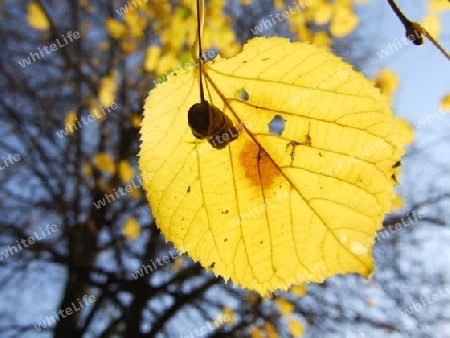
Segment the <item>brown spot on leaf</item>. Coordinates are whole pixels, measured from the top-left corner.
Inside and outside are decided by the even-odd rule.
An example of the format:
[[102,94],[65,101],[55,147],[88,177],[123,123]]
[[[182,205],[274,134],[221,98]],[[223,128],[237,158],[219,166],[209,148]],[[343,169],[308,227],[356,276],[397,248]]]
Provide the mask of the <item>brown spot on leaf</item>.
[[245,175],[254,185],[259,186],[263,188],[267,188],[271,186],[274,181],[277,177],[281,176],[281,172],[274,164],[268,155],[258,145],[253,142],[248,142],[244,149],[240,155],[240,161],[242,165],[245,169]]

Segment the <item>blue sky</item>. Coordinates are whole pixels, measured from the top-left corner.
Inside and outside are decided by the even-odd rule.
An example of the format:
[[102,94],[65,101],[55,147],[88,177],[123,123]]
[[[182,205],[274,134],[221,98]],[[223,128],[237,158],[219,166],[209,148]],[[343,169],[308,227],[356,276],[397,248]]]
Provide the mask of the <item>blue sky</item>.
[[[450,92],[450,62],[432,45],[430,41],[426,40],[424,45],[418,46],[410,44],[384,58],[375,57],[370,61],[372,66],[369,74],[373,76],[375,69],[386,67],[396,72],[400,80],[400,86],[394,98],[393,108],[396,114],[403,116],[412,123],[436,110],[440,101],[445,94]],[[388,43],[394,44],[397,38],[401,39],[404,35],[404,28],[392,11],[386,1],[382,1],[382,9],[376,10],[382,13],[377,21],[379,27],[380,37],[374,43],[377,47],[376,51],[386,47]],[[404,0],[396,2],[410,20],[420,22],[428,11],[427,5],[429,1],[415,1]],[[438,40],[445,49],[450,51],[450,12],[439,13],[442,24],[442,31]],[[380,1],[373,1],[369,6],[380,6]],[[361,10],[365,10],[365,6],[361,6]]]

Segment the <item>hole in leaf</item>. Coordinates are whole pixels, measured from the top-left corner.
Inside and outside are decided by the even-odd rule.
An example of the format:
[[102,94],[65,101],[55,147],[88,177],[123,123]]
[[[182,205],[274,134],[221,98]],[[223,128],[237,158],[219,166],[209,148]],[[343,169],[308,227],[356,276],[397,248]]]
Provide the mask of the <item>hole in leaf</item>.
[[286,120],[284,119],[279,115],[275,115],[275,116],[269,124],[269,132],[272,134],[279,136],[282,134],[285,128],[285,124]]
[[238,99],[243,101],[247,101],[249,99],[249,95],[244,88],[241,88],[234,93],[234,97]]

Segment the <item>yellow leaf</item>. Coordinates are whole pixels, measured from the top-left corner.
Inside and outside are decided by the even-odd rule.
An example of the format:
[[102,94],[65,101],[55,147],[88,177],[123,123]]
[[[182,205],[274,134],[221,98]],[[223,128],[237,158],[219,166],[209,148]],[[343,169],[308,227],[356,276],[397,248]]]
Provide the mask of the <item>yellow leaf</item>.
[[231,325],[235,323],[235,317],[234,312],[231,308],[227,307],[224,307],[223,312],[224,316],[222,317],[227,318],[227,321],[223,324]]
[[106,119],[106,115],[105,110],[102,110],[99,103],[96,99],[92,98],[90,98],[89,101],[90,115],[91,115],[98,121],[103,121]]
[[122,38],[126,32],[126,28],[125,24],[121,23],[117,20],[112,18],[107,18],[106,21],[106,27],[109,32],[109,33],[113,38],[118,39]]
[[128,239],[129,239],[133,240],[138,238],[140,234],[140,227],[138,222],[135,218],[131,217],[126,220],[123,226],[123,235]]
[[114,161],[110,154],[106,153],[99,153],[95,155],[94,160],[94,164],[99,170],[107,173],[112,175],[115,171],[115,166]]
[[317,8],[314,12],[314,20],[317,25],[323,25],[329,22],[332,16],[333,10],[332,12],[332,7],[330,4],[324,3],[317,7]]
[[384,68],[379,71],[374,80],[377,87],[380,88],[381,93],[389,98],[390,101],[392,101],[393,96],[399,85],[399,82],[398,77],[395,73],[388,69]]
[[99,102],[101,106],[106,107],[111,106],[115,101],[115,94],[117,87],[117,86],[114,79],[111,75],[110,77],[106,77],[102,79],[101,84],[99,91]]
[[85,177],[89,177],[89,178],[93,176],[92,166],[88,163],[84,163],[82,167],[83,173]]
[[330,26],[330,33],[337,38],[341,38],[346,36],[350,34],[356,28],[359,23],[359,19],[348,7],[339,6],[336,10]]
[[256,327],[253,327],[251,331],[251,337],[254,338],[264,338],[264,336],[263,332],[260,328]]
[[428,33],[436,39],[438,38],[441,32],[441,18],[436,15],[426,15],[422,21],[421,24],[428,32]]
[[73,135],[74,130],[76,130],[77,112],[75,111],[71,111],[66,115],[65,120],[65,127],[69,136]]
[[135,128],[139,128],[142,120],[141,115],[137,113],[133,113],[132,115],[131,113],[130,119],[131,125]]
[[292,294],[298,297],[301,297],[307,293],[307,286],[303,284],[299,284],[301,285],[294,285],[290,290]]
[[49,21],[45,13],[40,4],[31,2],[33,3],[28,3],[28,22],[29,26],[35,29],[40,30],[47,30],[49,27]]
[[134,171],[129,161],[127,160],[120,160],[118,164],[118,173],[119,177],[122,181],[127,182],[132,180],[134,176]]
[[130,198],[136,199],[140,199],[142,196],[142,194],[140,190],[136,189],[132,189],[129,194]]
[[155,71],[158,65],[158,62],[160,54],[160,47],[156,45],[153,45],[147,48],[144,66],[146,71]]
[[[374,271],[370,247],[363,252],[354,244],[374,237],[386,213],[390,211],[393,195],[393,168],[405,151],[386,99],[372,83],[334,55],[318,47],[281,38],[257,38],[249,41],[242,52],[229,59],[217,59],[204,65],[205,97],[228,117],[228,129],[208,141],[196,139],[188,124],[187,115],[192,105],[199,102],[198,68],[180,71],[152,90],[146,101],[141,131],[141,145],[139,165],[142,176],[151,172],[155,179],[143,182],[153,215],[164,235],[179,248],[189,243],[194,245],[188,254],[214,273],[261,294],[277,289],[287,290],[289,285],[304,282],[321,282],[325,277],[352,272],[368,276]],[[340,162],[354,160],[348,167],[333,170]],[[301,95],[304,99],[305,91],[309,96],[298,104],[291,98]],[[245,89],[247,95],[235,99],[235,92]],[[284,124],[281,134],[273,127]],[[237,138],[225,146],[226,138]],[[213,149],[211,143],[221,148]]]
[[313,38],[311,42],[318,46],[323,47],[329,48],[331,47],[332,41],[328,34],[325,32],[318,32],[313,35]]
[[442,99],[440,103],[440,109],[444,111],[450,112],[450,93],[446,95],[442,98]]
[[445,0],[430,0],[429,3],[429,9],[432,11],[438,11],[438,12],[442,11],[446,11],[450,10],[450,2]]
[[396,193],[394,198],[392,201],[392,211],[397,211],[401,210],[404,206],[405,204],[403,198],[397,193]]
[[266,338],[279,338],[279,337],[278,333],[276,329],[271,323],[266,321],[264,324],[264,328],[267,334]]
[[294,309],[294,305],[290,302],[287,300],[283,298],[276,298],[275,301],[279,308],[282,315],[286,315],[292,313]]
[[293,318],[288,319],[289,331],[292,337],[299,337],[303,335],[304,333],[304,329],[303,324],[299,321]]

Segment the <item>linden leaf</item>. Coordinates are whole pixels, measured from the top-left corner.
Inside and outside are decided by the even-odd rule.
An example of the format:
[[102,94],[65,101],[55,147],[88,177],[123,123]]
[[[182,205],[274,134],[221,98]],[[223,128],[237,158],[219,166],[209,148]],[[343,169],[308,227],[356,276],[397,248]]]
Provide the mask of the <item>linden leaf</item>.
[[[330,52],[304,43],[290,43],[287,39],[275,37],[251,39],[241,53],[229,59],[218,59],[204,64],[205,96],[210,103],[222,111],[233,125],[220,139],[198,141],[187,123],[187,114],[192,105],[199,102],[198,69],[182,70],[152,90],[146,102],[141,132],[140,169],[142,176],[152,172],[153,180],[143,181],[156,223],[163,233],[177,247],[192,244],[188,254],[214,273],[261,294],[279,288],[286,290],[291,283],[318,282],[333,275],[354,272],[369,276],[374,270],[370,247],[363,246],[369,239],[371,244],[386,212],[390,212],[395,172],[404,149],[397,131],[397,125],[386,99],[372,83]],[[279,137],[269,130],[277,116],[282,127]],[[305,92],[311,94],[298,104],[289,104],[291,98]],[[214,141],[225,142],[225,135],[235,140],[214,150],[210,145]],[[235,93],[243,89],[248,94],[236,98]],[[351,162],[341,169],[341,162]]]

